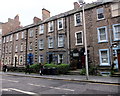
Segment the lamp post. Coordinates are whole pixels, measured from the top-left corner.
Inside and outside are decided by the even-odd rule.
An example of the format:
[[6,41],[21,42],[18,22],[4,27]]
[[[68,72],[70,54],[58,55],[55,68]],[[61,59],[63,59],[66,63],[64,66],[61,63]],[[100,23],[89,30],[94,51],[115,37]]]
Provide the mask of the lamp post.
[[88,61],[87,48],[87,44],[86,35],[86,31],[85,18],[85,14],[84,7],[85,3],[84,0],[78,0],[79,4],[82,5],[83,16],[83,20],[84,34],[84,38],[85,50],[85,54],[84,52],[85,56],[85,60],[86,70],[86,79],[88,80],[89,79],[88,66]]

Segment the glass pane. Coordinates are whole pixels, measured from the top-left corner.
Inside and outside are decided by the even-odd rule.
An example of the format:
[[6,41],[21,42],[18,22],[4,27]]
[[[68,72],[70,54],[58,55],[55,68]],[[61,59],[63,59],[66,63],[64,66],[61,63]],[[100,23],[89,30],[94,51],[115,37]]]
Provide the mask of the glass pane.
[[97,9],[98,14],[103,13],[103,8],[98,8],[100,9]]

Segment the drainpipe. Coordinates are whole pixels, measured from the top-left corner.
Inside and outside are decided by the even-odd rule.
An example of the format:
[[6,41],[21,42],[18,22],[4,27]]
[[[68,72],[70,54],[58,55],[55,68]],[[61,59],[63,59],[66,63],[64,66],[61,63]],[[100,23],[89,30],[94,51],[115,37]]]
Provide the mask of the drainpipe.
[[68,45],[68,64],[70,64],[70,51],[71,47],[70,38],[70,14],[68,17],[68,28],[67,35],[67,39],[68,43],[67,41]]
[[25,56],[25,67],[27,64],[27,52],[28,40],[28,29],[26,29],[26,49],[25,53],[26,51]]
[[[14,62],[14,57],[13,53],[14,47],[14,35],[13,33],[12,42],[12,62]],[[13,65],[13,64],[12,63],[12,65]]]

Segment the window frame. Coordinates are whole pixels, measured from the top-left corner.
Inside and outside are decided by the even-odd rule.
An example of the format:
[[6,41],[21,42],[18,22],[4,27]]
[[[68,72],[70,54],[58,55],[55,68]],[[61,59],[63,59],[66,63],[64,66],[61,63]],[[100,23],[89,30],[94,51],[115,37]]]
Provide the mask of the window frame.
[[[54,48],[54,42],[53,37],[48,37],[48,48],[50,49]],[[52,47],[50,47],[50,42],[51,44],[50,39],[52,39]]]
[[[116,17],[120,15],[119,11],[120,9],[119,4],[117,3],[113,3],[111,6],[111,15],[112,17]],[[114,7],[116,4],[117,8]],[[117,12],[117,14],[113,14],[116,12]]]
[[23,43],[21,43],[20,50],[22,53],[24,48],[23,46]]
[[[101,27],[98,27],[97,29],[98,39],[98,43],[103,43],[108,42],[108,36],[107,27],[105,26]],[[106,39],[107,40],[101,40],[100,37],[101,36],[100,33],[100,29],[103,29],[104,27],[105,31],[106,37],[105,35]]]
[[34,30],[33,29],[29,29],[29,36],[31,39],[34,35]]
[[13,39],[13,35],[10,35],[10,41],[14,40]]
[[16,40],[20,39],[19,38],[19,33],[16,33]]
[[[65,38],[64,34],[59,34],[58,36],[58,47],[64,47],[65,43],[64,44]],[[61,42],[59,37],[62,36],[62,38],[63,42],[62,40]],[[60,41],[61,43],[62,41],[62,46],[59,45],[61,45]]]
[[[75,37],[76,41],[75,45],[83,45],[83,31],[77,31],[79,32],[75,32]],[[82,43],[77,43],[77,35],[78,33],[82,33]]]
[[[105,19],[104,8],[102,7],[97,9],[97,19],[97,20],[101,20]],[[99,16],[98,15],[101,13],[98,13],[98,12],[101,8],[103,11],[102,15],[103,13],[103,18],[98,18]]]
[[[49,33],[54,31],[54,23],[55,22],[51,21],[49,22],[48,23],[48,31]],[[52,26],[52,30],[50,30],[51,24]]]
[[21,32],[21,39],[24,39],[24,32]]
[[[58,26],[58,30],[62,30],[63,28],[63,18],[61,18],[57,20],[57,26],[58,24],[57,28]],[[59,27],[60,24],[58,23],[61,22],[62,24],[62,28]]]
[[[75,13],[74,16],[74,26],[77,26],[82,25],[82,21],[83,15],[82,17],[82,12],[78,12],[78,13]],[[80,23],[77,24],[76,19],[77,21],[76,16],[78,14],[80,15]]]
[[39,55],[39,60],[38,61],[39,63],[43,63],[44,61],[44,56],[43,55]]
[[[22,65],[23,63],[23,56],[21,54],[19,57],[19,65]],[[20,61],[21,59],[22,56],[22,62]]]
[[15,48],[15,52],[18,52],[18,45],[16,45]]
[[42,25],[39,25],[39,34],[44,34],[44,24],[40,24]]
[[[109,49],[99,49],[99,54],[100,66],[110,66],[110,62],[109,53]],[[101,52],[103,51],[107,51],[107,53],[108,63],[102,63],[102,59]]]
[[[120,41],[119,37],[117,40],[116,37],[115,32],[116,34],[115,30],[115,26],[120,26],[120,22],[119,24],[114,24],[112,25],[113,29],[113,33],[114,41]],[[117,33],[118,33],[118,32],[117,31]]]
[[31,42],[29,42],[29,50],[32,51],[33,49],[33,43]]
[[[58,54],[58,64],[62,64],[63,63],[63,59],[64,55],[62,54]],[[62,58],[60,58],[60,55],[62,55]],[[59,61],[62,59],[62,62]]]
[[[45,40],[41,39],[39,41],[39,49],[42,50],[44,49],[44,41]],[[42,45],[42,46],[41,47],[41,45]]]

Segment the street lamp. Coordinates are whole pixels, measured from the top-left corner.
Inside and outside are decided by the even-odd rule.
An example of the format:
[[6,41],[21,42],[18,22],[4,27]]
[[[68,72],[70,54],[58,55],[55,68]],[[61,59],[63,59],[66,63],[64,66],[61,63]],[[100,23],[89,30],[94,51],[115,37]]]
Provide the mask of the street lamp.
[[82,5],[83,16],[83,20],[84,34],[84,38],[85,50],[85,54],[84,52],[85,57],[86,71],[86,79],[88,80],[89,75],[88,70],[88,61],[87,48],[87,44],[86,35],[86,31],[85,18],[85,14],[84,7],[85,3],[84,0],[78,0],[79,4]]

